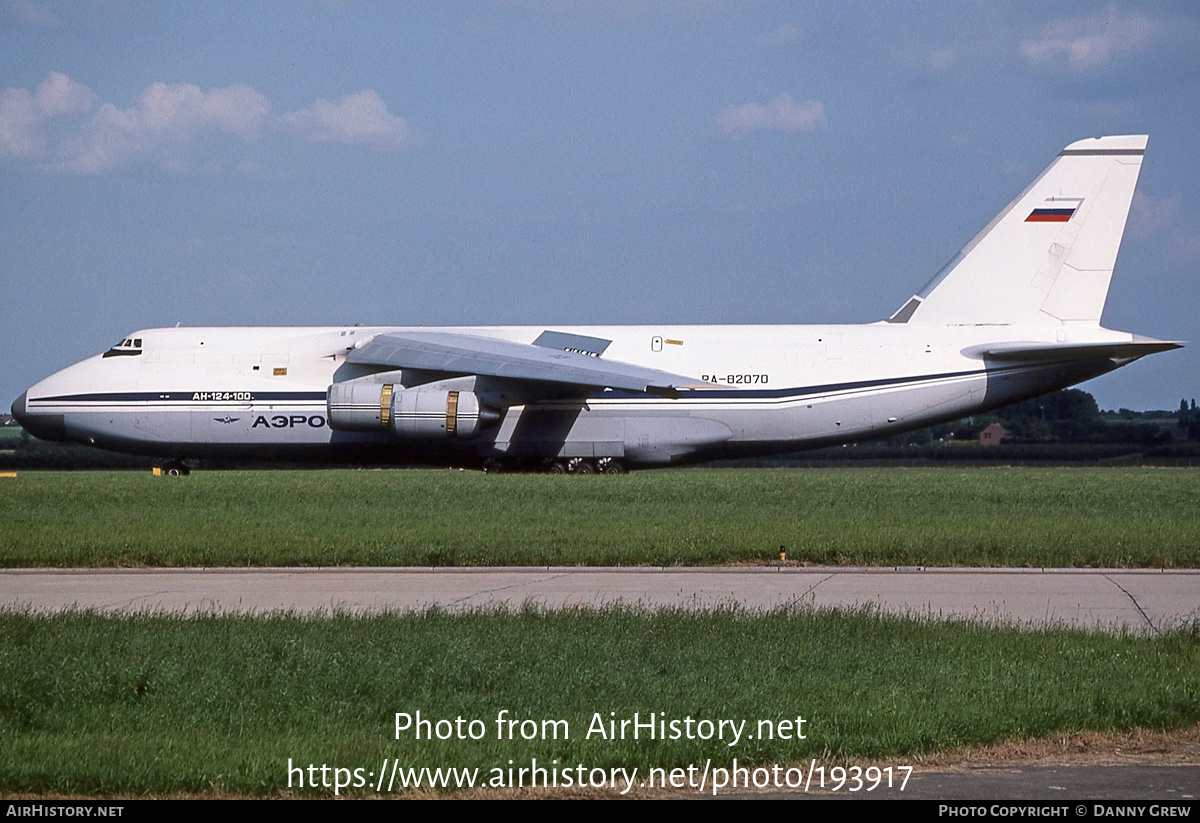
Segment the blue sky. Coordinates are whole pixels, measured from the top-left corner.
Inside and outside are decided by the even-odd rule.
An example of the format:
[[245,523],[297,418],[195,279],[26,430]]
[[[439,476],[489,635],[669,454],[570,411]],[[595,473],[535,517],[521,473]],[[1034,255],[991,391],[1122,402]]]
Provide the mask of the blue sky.
[[748,3],[719,0],[501,0],[467,3],[277,3],[0,0],[0,340],[6,353],[0,379],[2,405],[47,374],[108,347],[134,329],[166,325],[709,323],[871,322],[893,312],[1070,141],[1104,134],[1149,133],[1149,148],[1104,318],[1109,327],[1198,344],[1140,362],[1086,385],[1104,408],[1176,408],[1180,398],[1200,395],[1200,157],[1200,8],[1179,3]]

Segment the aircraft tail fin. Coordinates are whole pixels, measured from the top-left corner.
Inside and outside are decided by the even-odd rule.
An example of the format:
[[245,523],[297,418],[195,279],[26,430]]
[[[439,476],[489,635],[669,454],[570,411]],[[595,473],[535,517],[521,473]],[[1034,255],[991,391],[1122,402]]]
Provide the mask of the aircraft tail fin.
[[961,250],[930,282],[889,318],[888,322],[927,325],[1058,325],[1070,323],[1099,324],[1147,142],[1145,135],[1090,138],[1068,145],[1042,173]]

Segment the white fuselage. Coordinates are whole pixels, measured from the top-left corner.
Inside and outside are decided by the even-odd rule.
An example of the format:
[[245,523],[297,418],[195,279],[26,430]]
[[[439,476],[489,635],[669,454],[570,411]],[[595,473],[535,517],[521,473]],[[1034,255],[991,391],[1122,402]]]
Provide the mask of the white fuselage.
[[[405,438],[386,432],[344,432],[330,428],[327,395],[330,385],[384,370],[345,361],[355,344],[381,333],[414,330],[378,327],[278,328],[172,328],[138,331],[126,340],[139,342],[80,362],[34,385],[13,407],[20,420],[37,435],[164,457],[375,459],[379,462],[467,462],[497,459],[616,458],[632,464],[661,464],[708,457],[787,451],[867,439],[969,415],[1079,382],[1128,362],[1119,360],[1047,360],[1025,363],[987,361],[975,352],[1000,340],[1050,345],[1132,342],[1132,335],[1095,326],[924,326],[880,323],[854,326],[715,326],[461,327],[439,330],[528,344],[547,329],[611,340],[603,358],[698,378],[675,398],[600,389],[581,399],[544,400],[502,406],[497,421],[469,437]],[[486,394],[488,388],[471,375],[442,379],[448,387]]]

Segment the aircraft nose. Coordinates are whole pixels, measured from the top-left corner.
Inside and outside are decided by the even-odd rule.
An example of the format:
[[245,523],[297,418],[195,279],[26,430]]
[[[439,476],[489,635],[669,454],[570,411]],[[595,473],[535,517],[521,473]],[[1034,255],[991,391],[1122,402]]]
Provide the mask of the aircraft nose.
[[66,436],[64,417],[60,414],[55,415],[34,413],[29,412],[27,406],[27,392],[23,392],[13,403],[11,409],[12,415],[23,428],[31,434],[43,440],[58,441],[66,441]]
[[23,427],[25,424],[26,412],[27,392],[23,392],[13,403],[11,407],[11,414]]

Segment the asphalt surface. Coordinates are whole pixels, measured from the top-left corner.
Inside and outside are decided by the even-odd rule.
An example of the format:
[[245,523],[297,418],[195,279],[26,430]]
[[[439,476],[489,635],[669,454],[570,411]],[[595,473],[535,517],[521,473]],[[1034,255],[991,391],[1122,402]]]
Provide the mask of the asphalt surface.
[[1027,626],[1064,625],[1078,628],[1157,633],[1200,616],[1200,570],[1124,570],[753,567],[741,568],[422,568],[54,570],[0,570],[0,607],[31,607],[40,611],[84,608],[111,611],[232,612],[244,613],[417,610],[433,606],[451,609],[536,606],[563,608],[621,603],[649,607],[710,608],[735,605],[755,610],[798,604],[819,608],[872,606],[893,613]]

